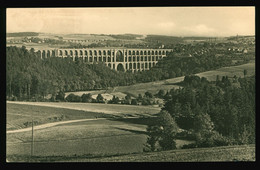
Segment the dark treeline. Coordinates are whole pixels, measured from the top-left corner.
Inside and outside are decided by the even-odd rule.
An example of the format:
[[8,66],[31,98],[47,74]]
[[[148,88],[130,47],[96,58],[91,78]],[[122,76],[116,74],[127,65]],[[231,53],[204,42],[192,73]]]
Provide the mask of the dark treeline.
[[238,79],[239,86],[233,86],[231,81],[227,77],[223,77],[222,80],[218,80],[213,84],[207,81],[204,77],[200,78],[197,76],[187,76],[184,80],[184,88],[172,90],[165,95],[165,103],[163,110],[167,110],[175,120],[179,127],[192,132],[195,137],[197,147],[237,144],[247,144],[255,142],[255,76]]
[[101,64],[86,64],[79,60],[75,62],[68,58],[64,59],[53,57],[42,60],[37,56],[33,49],[29,51],[25,49],[25,47],[20,48],[14,47],[7,47],[6,58],[7,58],[6,69],[7,78],[6,81],[6,93],[8,97],[20,99],[21,100],[33,99],[39,100],[50,94],[55,97],[59,91],[67,92],[68,91],[79,91],[84,90],[105,89],[109,87],[128,85],[134,82],[134,75],[130,73],[117,72]]
[[[194,140],[194,143],[182,146],[182,148],[209,147],[246,144],[255,144],[255,76],[243,78],[238,78],[237,82],[231,81],[224,75],[221,80],[218,79],[214,82],[210,82],[204,77],[201,78],[197,76],[191,75],[189,76],[185,76],[183,83],[184,87],[179,89],[173,89],[167,92],[164,96],[165,104],[155,120],[147,126],[147,142],[144,148],[144,151],[152,151],[176,149],[176,139]],[[239,86],[233,85],[238,83]]]
[[232,60],[228,57],[217,57],[214,55],[201,55],[193,57],[175,57],[173,53],[168,54],[168,56],[159,61],[157,65],[149,70],[135,73],[127,72],[119,72],[112,70],[101,63],[95,64],[87,64],[80,60],[74,62],[69,58],[60,58],[52,57],[42,60],[37,55],[34,49],[27,50],[24,46],[20,48],[11,46],[6,48],[6,57],[7,61],[6,72],[7,76],[6,85],[6,93],[8,98],[12,98],[22,100],[34,99],[37,100],[43,99],[46,95],[51,94],[55,97],[58,92],[81,91],[85,90],[104,89],[111,87],[129,85],[137,83],[156,81],[186,75],[230,65]]

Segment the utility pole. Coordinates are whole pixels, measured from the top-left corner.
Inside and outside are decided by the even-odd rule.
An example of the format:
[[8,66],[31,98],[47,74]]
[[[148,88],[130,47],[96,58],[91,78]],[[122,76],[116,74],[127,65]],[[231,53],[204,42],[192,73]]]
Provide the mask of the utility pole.
[[34,137],[33,134],[34,136],[33,132],[34,128],[33,130],[34,126],[33,117],[32,119],[32,135],[31,148],[31,158],[33,156],[34,144]]

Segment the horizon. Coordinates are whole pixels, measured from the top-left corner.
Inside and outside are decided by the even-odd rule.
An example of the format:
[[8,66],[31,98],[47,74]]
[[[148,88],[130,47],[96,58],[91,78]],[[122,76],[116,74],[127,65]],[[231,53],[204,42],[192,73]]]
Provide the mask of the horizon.
[[6,25],[6,33],[25,32],[35,32],[55,34],[102,34],[106,35],[127,34],[150,35],[160,35],[182,37],[224,37],[240,35],[255,35],[255,7],[131,7],[109,8],[106,7],[102,8],[17,8],[7,8]]
[[27,31],[29,32],[25,31],[26,32],[22,31],[23,32],[6,32],[6,34],[21,33],[32,33],[47,34],[60,35],[58,34],[65,35],[108,35],[106,36],[113,35],[145,35],[162,36],[176,37],[180,38],[187,37],[209,37],[220,38],[231,37],[242,36],[240,37],[245,36],[256,36],[254,35],[249,35],[251,34],[245,35],[241,35],[237,34],[225,36],[209,36],[197,35],[181,36],[174,35],[152,34],[142,34],[128,33],[112,34],[95,33],[57,33],[43,32],[39,32]]

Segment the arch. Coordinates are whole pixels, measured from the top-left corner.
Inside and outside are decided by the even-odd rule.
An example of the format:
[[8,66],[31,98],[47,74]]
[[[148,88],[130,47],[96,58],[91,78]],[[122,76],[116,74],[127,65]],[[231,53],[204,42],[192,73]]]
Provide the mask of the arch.
[[55,50],[52,50],[51,53],[51,57],[55,57],[56,55],[55,54]]
[[74,51],[70,50],[70,56],[73,56],[73,52]]
[[154,51],[152,51],[152,55],[154,55]]
[[85,54],[87,57],[88,53],[87,50],[85,50]]
[[108,60],[108,62],[111,62],[111,57],[109,55]]
[[151,63],[149,63],[149,68],[151,68]]
[[98,55],[102,55],[102,53],[100,49],[98,52]]
[[152,61],[155,61],[155,56],[152,56]]
[[61,50],[59,50],[59,55],[62,56],[63,56],[63,51]]
[[155,51],[155,55],[158,55],[158,51]]
[[111,50],[108,50],[107,54],[108,52],[108,55],[111,55]]
[[46,58],[46,51],[44,49],[42,52],[42,58]]
[[104,49],[103,51],[103,55],[106,55],[106,51]]
[[85,59],[84,58],[85,62],[88,62],[88,57],[84,57]]
[[79,51],[75,50],[75,56],[78,56],[78,52]]
[[135,51],[133,49],[132,55],[135,55]]
[[80,51],[80,56],[84,55],[83,54],[83,51],[81,49]]
[[161,55],[161,51],[159,51],[159,55]]
[[148,59],[148,61],[151,61],[151,56],[149,56]]
[[110,63],[108,65],[111,69],[111,63]]
[[98,58],[97,56],[94,56],[94,62],[97,62]]
[[141,61],[144,61],[144,57],[142,55],[141,57]]
[[162,51],[162,55],[165,55],[165,51]]
[[147,56],[145,56],[145,61],[147,61]]
[[139,51],[136,51],[136,55],[139,55]]
[[51,55],[51,54],[50,50],[47,50],[47,57],[50,57]]
[[65,52],[65,56],[68,56],[68,51],[67,50],[63,51]]
[[136,61],[136,57],[135,56],[131,57],[133,58],[133,62],[135,62]]
[[106,62],[106,58],[107,57],[103,56],[103,61]]
[[132,69],[132,63],[129,63],[129,69]]
[[144,55],[147,55],[147,53],[148,52],[144,51]]
[[137,62],[141,61],[140,60],[140,57],[138,55],[137,57]]
[[90,56],[94,55],[93,54],[92,50],[90,50],[89,53]]
[[117,69],[115,70],[119,71],[123,71],[124,72],[125,71],[124,67],[122,63],[120,63],[117,65]]
[[122,51],[118,50],[120,51],[117,51],[116,56],[116,62],[124,62],[124,57]]
[[136,63],[133,63],[133,69],[136,69]]
[[140,55],[143,55],[143,51],[142,52],[141,50]]
[[158,56],[156,56],[156,61],[158,61]]
[[128,54],[131,55],[131,51],[128,51]]
[[150,51],[148,51],[148,55],[150,55]]
[[97,51],[95,49],[94,51],[94,55],[97,55]]
[[130,59],[133,58],[129,56],[128,59],[129,62],[133,61]]

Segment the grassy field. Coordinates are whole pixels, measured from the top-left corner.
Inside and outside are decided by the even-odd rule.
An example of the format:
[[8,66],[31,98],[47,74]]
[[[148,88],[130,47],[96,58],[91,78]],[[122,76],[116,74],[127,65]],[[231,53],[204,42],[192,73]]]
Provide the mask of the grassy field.
[[41,124],[58,121],[96,118],[96,117],[103,118],[123,117],[128,116],[147,116],[155,114],[159,112],[160,108],[153,107],[149,106],[142,106],[120,105],[114,105],[91,103],[66,103],[36,102],[11,102],[7,101],[7,130],[10,130],[24,128],[26,127],[26,123],[31,121],[33,116],[34,121],[36,121]]
[[[95,96],[99,93],[110,97],[107,97],[108,100],[112,98],[113,94],[114,95],[120,98],[124,97],[128,93],[135,97],[137,97],[139,93],[140,94],[144,95],[145,92],[151,92],[152,94],[156,94],[161,89],[165,90],[165,91],[169,90],[173,88],[179,88],[181,87],[175,84],[178,83],[184,80],[184,76],[183,76],[181,77],[180,77],[153,82],[143,83],[139,83],[134,85],[126,86],[120,86],[106,90],[87,91],[73,92],[68,92],[67,91],[66,96],[72,93],[80,96],[84,93],[90,93]],[[235,75],[238,77],[244,77],[243,72],[245,68],[247,71],[247,76],[250,76],[255,74],[255,61],[251,60],[249,63],[237,66],[225,67],[216,70],[208,71],[196,74],[197,75],[201,77],[205,77],[210,81],[214,81],[216,80],[216,76],[219,75],[220,77],[225,76],[233,77]]]
[[25,156],[13,155],[7,158],[11,163],[11,161],[22,162],[82,162],[243,162],[247,161],[254,162],[256,161],[255,154],[255,145],[243,145],[239,146],[230,146],[220,147],[206,148],[184,149],[180,149],[167,151],[144,153],[140,154],[140,153],[129,154],[107,155],[91,156],[93,155],[84,155],[80,156],[76,155],[72,156],[52,156],[48,157],[40,156],[36,156],[33,158],[28,157],[30,156]]

